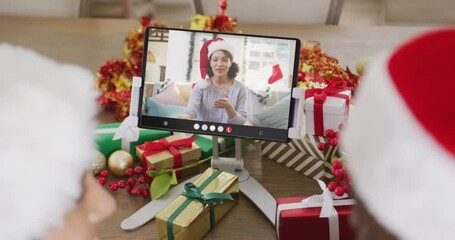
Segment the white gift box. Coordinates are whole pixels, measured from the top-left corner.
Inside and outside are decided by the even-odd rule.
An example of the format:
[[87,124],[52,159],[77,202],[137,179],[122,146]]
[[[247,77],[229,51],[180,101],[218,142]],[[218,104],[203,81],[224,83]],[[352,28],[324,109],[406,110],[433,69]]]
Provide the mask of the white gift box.
[[[331,129],[338,132],[340,124],[344,123],[348,115],[348,110],[347,106],[346,99],[333,96],[328,96],[323,105],[323,126],[324,130],[322,134],[318,134],[315,132],[314,111],[314,96],[306,99],[304,108],[305,114],[305,123],[306,133],[311,135],[315,135],[324,136],[326,130]],[[348,96],[350,100],[351,97],[351,90],[347,90],[338,93]]]

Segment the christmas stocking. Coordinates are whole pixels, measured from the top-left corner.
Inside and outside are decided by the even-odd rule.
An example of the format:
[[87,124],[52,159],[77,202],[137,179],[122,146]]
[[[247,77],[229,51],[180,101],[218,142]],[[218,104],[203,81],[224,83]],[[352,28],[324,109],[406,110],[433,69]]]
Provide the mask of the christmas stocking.
[[279,64],[275,64],[273,67],[272,74],[268,80],[268,83],[271,84],[272,84],[277,81],[283,78],[283,75]]

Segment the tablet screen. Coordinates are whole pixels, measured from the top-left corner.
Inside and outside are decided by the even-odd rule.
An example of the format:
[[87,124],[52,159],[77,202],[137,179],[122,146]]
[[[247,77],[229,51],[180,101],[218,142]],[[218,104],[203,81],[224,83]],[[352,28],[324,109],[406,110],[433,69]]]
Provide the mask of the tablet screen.
[[299,39],[282,37],[197,31],[191,30],[148,27],[144,47],[141,93],[139,107],[139,127],[203,134],[227,136],[285,142],[288,141],[288,130],[292,123],[294,101],[291,97],[292,88],[296,86],[300,44]]

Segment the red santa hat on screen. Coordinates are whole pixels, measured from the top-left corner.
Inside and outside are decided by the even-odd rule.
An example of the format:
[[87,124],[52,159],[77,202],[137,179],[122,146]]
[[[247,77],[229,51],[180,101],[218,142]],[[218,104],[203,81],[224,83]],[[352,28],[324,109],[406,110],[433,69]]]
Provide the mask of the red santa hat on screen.
[[355,107],[350,113],[350,117],[342,137],[353,182],[357,195],[365,204],[369,212],[388,230],[400,239],[454,239],[455,233],[454,215],[455,211],[455,76],[452,70],[455,65],[455,29],[430,32],[410,41],[391,52],[383,54],[371,62],[358,93]]
[[93,140],[94,119],[96,112],[96,92],[93,85],[94,76],[87,70],[80,67],[58,63],[29,50],[2,43],[0,47],[0,71],[1,75],[0,88],[3,92],[0,96],[0,168],[2,172],[0,176],[0,235],[2,239],[14,240],[19,239],[39,239],[52,227],[57,227],[62,223],[66,214],[75,207],[81,196],[83,173],[90,167],[95,151]]
[[201,48],[200,53],[200,67],[201,75],[202,79],[205,79],[207,73],[206,70],[207,66],[209,63],[209,59],[213,52],[220,50],[225,50],[233,54],[233,49],[231,45],[226,42],[223,38],[217,37],[219,38],[211,39],[206,41]]

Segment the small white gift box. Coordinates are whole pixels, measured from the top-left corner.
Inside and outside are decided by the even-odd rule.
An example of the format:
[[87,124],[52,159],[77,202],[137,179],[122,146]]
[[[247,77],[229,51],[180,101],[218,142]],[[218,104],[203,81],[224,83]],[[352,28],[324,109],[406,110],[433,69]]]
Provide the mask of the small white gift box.
[[331,93],[326,94],[325,101],[321,102],[318,98],[315,105],[315,96],[310,97],[305,99],[305,104],[304,108],[305,114],[305,123],[306,133],[312,135],[324,136],[327,129],[331,129],[338,132],[340,126],[346,119],[348,115],[348,111],[349,101],[351,97],[351,92],[352,91],[348,90],[343,91],[331,94]]

